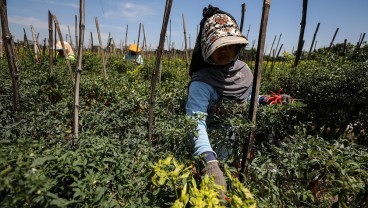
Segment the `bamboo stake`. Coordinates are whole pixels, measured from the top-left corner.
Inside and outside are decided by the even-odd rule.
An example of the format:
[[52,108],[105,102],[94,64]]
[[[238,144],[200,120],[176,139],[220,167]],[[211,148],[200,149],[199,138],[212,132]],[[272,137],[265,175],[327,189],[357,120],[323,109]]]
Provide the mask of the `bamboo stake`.
[[248,39],[249,35],[248,37],[250,31],[251,25],[249,25],[247,32],[246,38],[247,37]]
[[276,52],[277,50],[278,52],[278,48],[282,34],[283,33],[280,33],[278,41],[276,45],[275,52],[274,50],[273,58],[275,58]]
[[73,42],[71,34],[69,24],[68,27],[68,32],[70,40],[70,44],[73,50],[74,46],[73,48]]
[[337,34],[339,30],[339,28],[337,28],[331,41],[329,46],[328,51],[330,51],[333,45],[333,43]]
[[363,33],[362,37],[359,42],[359,48],[360,48],[362,44],[365,37],[366,33]]
[[128,23],[126,26],[126,33],[125,38],[125,42],[124,53],[127,48],[127,43],[128,29]]
[[12,82],[12,90],[13,104],[13,108],[14,116],[17,122],[19,120],[18,115],[19,110],[20,112],[20,106],[19,83],[19,72],[17,64],[16,56],[14,48],[14,41],[9,29],[7,13],[7,1],[5,0],[0,0],[0,14],[1,22],[2,38],[5,48],[5,53],[6,53],[9,70],[11,76]]
[[54,75],[53,68],[53,37],[53,28],[52,15],[49,9],[48,14],[48,19],[49,35],[49,76],[53,76]]
[[77,23],[78,19],[76,14],[75,17],[75,49],[77,52],[79,48],[77,47],[79,47],[78,40],[78,24]]
[[138,38],[136,50],[135,58],[135,62],[137,62],[138,55],[138,51],[140,39],[141,28],[141,24],[140,22],[139,27]]
[[165,36],[167,28],[168,20],[169,19],[173,0],[166,0],[166,2],[164,14],[162,27],[160,37],[159,45],[157,51],[155,65],[154,73],[152,77],[151,83],[150,102],[149,112],[148,125],[148,142],[152,144],[153,124],[154,119],[154,115],[155,93],[156,85],[158,77],[158,73],[160,68],[162,55],[164,47]]
[[[240,172],[244,174],[246,161],[249,157],[252,150],[255,139],[256,121],[256,117],[258,101],[258,97],[260,86],[262,70],[262,66],[264,49],[269,12],[270,6],[270,0],[264,0],[263,5],[262,18],[260,28],[258,43],[255,66],[254,75],[251,98],[250,104],[250,108],[248,119],[252,121],[253,125],[251,129],[250,139],[248,145],[244,140],[243,145],[241,167]],[[240,181],[244,181],[243,174],[240,174]]]
[[[77,68],[75,78],[75,83],[74,110],[74,128],[73,126],[74,132],[74,138],[77,138],[79,135],[79,106],[80,108],[79,101],[79,96],[80,82],[82,67],[83,48],[84,40],[85,20],[85,12],[84,7],[85,5],[84,0],[80,0],[80,11],[79,38],[79,42],[77,59],[78,63],[77,64]],[[72,144],[74,144],[74,140],[72,140]]]
[[91,40],[90,38],[91,44],[91,51],[93,51],[93,36],[92,32],[90,32]]
[[243,30],[244,18],[246,10],[246,5],[244,2],[241,6],[242,10],[241,13],[241,17],[240,30],[242,33]]
[[56,16],[54,15],[53,14],[53,19],[55,23],[56,29],[58,33],[60,42],[61,42],[63,52],[64,56],[64,60],[66,61],[69,71],[71,78],[73,82],[74,85],[74,77],[71,66],[70,61],[67,56],[62,35],[59,25],[59,23]]
[[0,57],[2,60],[3,56],[3,40],[1,39],[3,39],[2,35],[2,31],[0,29]]
[[39,53],[36,40],[36,36],[34,30],[34,28],[31,24],[31,29],[33,41],[34,52],[35,56],[35,58],[34,56],[35,60],[38,60],[38,51]]
[[320,26],[320,21],[317,25],[314,35],[312,41],[308,55],[308,57],[310,57],[313,47],[316,37],[317,34]]
[[187,80],[189,80],[189,60],[187,46],[186,28],[185,20],[184,15],[183,13],[182,15],[183,24],[184,36],[184,45],[185,49],[184,47],[185,52],[186,68]]
[[26,50],[25,52],[27,52],[27,55],[30,56],[30,60],[31,59],[34,65],[35,62],[34,57],[33,57],[31,49],[29,48],[27,35],[25,30],[23,27],[24,35],[24,41],[23,45],[25,51]]
[[95,21],[97,30],[99,43],[100,47],[100,53],[102,56],[103,60],[103,66],[104,64],[103,69],[104,75],[105,80],[107,80],[107,74],[106,65],[104,63],[105,63],[105,59],[104,61],[105,58],[104,51],[101,38],[99,26],[98,22],[98,18],[96,17],[95,16]]
[[[271,55],[273,48],[277,35],[275,35],[275,36],[272,43],[270,51],[268,56],[268,60],[271,60]],[[268,65],[269,61],[266,62],[265,70],[266,72]]]
[[304,32],[305,30],[306,20],[307,12],[308,0],[303,0],[303,10],[302,19],[300,24],[301,26],[299,38],[297,51],[296,52],[296,56],[294,61],[293,68],[295,68],[297,67],[302,53],[303,43]]
[[343,50],[343,54],[345,60],[346,55],[346,51],[347,39],[345,39],[344,41]]

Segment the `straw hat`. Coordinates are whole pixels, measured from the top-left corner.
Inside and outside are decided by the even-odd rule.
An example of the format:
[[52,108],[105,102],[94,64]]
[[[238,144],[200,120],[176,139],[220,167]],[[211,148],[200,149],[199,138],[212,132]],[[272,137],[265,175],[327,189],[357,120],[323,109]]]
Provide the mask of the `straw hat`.
[[140,52],[141,50],[138,46],[138,51],[137,49],[137,45],[136,44],[132,44],[129,46],[129,50],[133,52]]
[[[68,42],[64,41],[63,40],[64,44],[64,47],[67,54],[68,55],[74,55],[74,54],[73,50],[71,46]],[[61,41],[57,41],[56,46],[56,50],[62,50],[62,46]]]

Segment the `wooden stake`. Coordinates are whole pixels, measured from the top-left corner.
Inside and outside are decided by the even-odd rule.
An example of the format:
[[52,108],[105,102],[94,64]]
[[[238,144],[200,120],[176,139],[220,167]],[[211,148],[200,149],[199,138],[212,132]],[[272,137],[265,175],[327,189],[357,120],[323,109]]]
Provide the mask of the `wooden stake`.
[[243,30],[244,18],[246,10],[246,5],[244,2],[241,6],[242,10],[241,13],[241,17],[240,30],[242,33]]
[[33,41],[33,44],[35,57],[34,57],[37,62],[38,59],[38,51],[39,53],[38,48],[36,38],[34,30],[34,28],[31,24],[31,29]]
[[308,0],[303,0],[303,11],[301,23],[300,22],[301,27],[299,36],[298,47],[296,53],[295,59],[294,61],[293,68],[295,68],[297,67],[302,53],[303,43],[304,32],[305,30],[306,20],[307,12]]
[[102,56],[103,66],[104,64],[103,69],[104,75],[105,80],[107,80],[107,74],[106,65],[103,63],[105,63],[105,58],[104,51],[101,38],[99,26],[98,19],[99,18],[95,17],[95,21],[97,30],[99,43],[100,47],[100,53]]
[[184,36],[184,45],[185,49],[184,47],[185,52],[186,68],[187,80],[189,80],[189,60],[187,46],[186,28],[185,20],[184,15],[183,13],[182,15],[183,24]]
[[156,55],[155,67],[151,82],[150,103],[149,111],[148,126],[148,142],[152,144],[153,124],[154,119],[154,115],[155,93],[156,85],[158,78],[158,73],[160,68],[162,55],[164,47],[165,36],[167,28],[168,21],[169,19],[173,0],[166,0],[166,2],[164,14],[162,27],[161,31],[159,44]]
[[91,51],[93,51],[93,36],[92,32],[90,32],[91,40],[90,38],[91,42]]
[[71,78],[73,82],[74,85],[74,77],[71,66],[70,61],[67,56],[67,55],[64,44],[63,38],[59,25],[59,23],[56,16],[54,15],[53,14],[53,19],[55,23],[56,29],[58,31],[59,39],[61,43],[64,56],[64,60],[66,61],[69,71]]
[[54,75],[53,68],[53,36],[53,24],[52,15],[49,9],[48,14],[48,19],[49,35],[49,76],[53,76]]
[[77,21],[78,21],[77,15],[75,15],[75,50],[78,51],[79,44],[78,43],[78,25]]
[[79,94],[80,82],[82,67],[83,48],[84,40],[85,20],[85,11],[84,7],[85,5],[84,0],[80,0],[80,14],[79,35],[79,42],[77,59],[78,63],[77,64],[77,68],[75,78],[75,83],[74,94],[75,92],[74,101],[74,124],[73,128],[74,132],[74,137],[72,141],[72,144],[74,144],[74,138],[77,138],[79,135],[79,109],[80,105],[79,104]]
[[18,69],[13,38],[10,32],[8,23],[7,10],[7,1],[5,0],[0,0],[0,14],[1,22],[2,38],[5,48],[5,53],[6,53],[9,70],[11,76],[12,82],[12,89],[13,105],[13,109],[15,120],[17,121],[19,120],[18,115],[19,110],[20,112],[20,106],[19,83],[19,71]]
[[[256,117],[258,102],[258,97],[260,86],[262,70],[263,58],[264,49],[269,12],[270,6],[270,0],[264,0],[263,5],[262,18],[260,26],[260,29],[258,43],[255,66],[254,75],[251,98],[248,119],[252,121],[253,125],[250,136],[249,143],[245,141],[243,142],[242,159],[241,164],[241,168],[240,172],[244,174],[246,161],[249,157],[252,150],[255,139],[256,121]],[[240,181],[244,182],[243,174],[240,174]]]
[[337,28],[331,41],[329,46],[328,51],[330,51],[333,45],[333,43],[337,34],[339,30],[339,28]]
[[138,55],[138,51],[140,39],[141,26],[141,22],[139,25],[139,27],[138,38],[136,50],[135,58],[135,62],[137,62]]
[[69,24],[68,27],[68,32],[70,40],[70,44],[73,50],[74,50],[72,37],[71,34]]
[[315,39],[316,39],[316,36],[318,32],[320,25],[320,23],[318,23],[314,34],[310,48],[308,55],[308,57],[310,57],[313,47]]

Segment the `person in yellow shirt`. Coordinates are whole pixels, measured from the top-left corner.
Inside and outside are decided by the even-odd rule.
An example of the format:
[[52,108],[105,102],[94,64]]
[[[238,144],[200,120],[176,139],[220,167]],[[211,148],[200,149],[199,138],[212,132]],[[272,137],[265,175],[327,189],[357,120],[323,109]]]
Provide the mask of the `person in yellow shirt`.
[[[74,53],[74,52],[71,46],[68,42],[64,41],[64,47],[66,54],[67,60],[68,58],[71,62],[75,62],[76,60]],[[65,58],[65,56],[62,47],[61,41],[57,41],[56,46],[56,50],[58,53],[57,57],[58,61],[60,61]]]

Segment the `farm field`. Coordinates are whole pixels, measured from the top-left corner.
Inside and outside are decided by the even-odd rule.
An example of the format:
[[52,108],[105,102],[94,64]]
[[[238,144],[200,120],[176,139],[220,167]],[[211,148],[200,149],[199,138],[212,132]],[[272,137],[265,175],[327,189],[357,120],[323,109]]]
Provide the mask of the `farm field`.
[[[144,65],[139,67],[123,60],[120,54],[112,54],[107,63],[108,80],[104,79],[101,57],[98,53],[86,51],[83,58],[80,92],[80,135],[73,139],[72,129],[73,103],[73,84],[64,61],[55,63],[55,76],[49,77],[47,59],[35,64],[27,55],[20,62],[20,92],[21,108],[16,118],[12,111],[11,81],[6,59],[1,60],[0,88],[1,110],[0,171],[0,202],[2,207],[114,207],[118,206],[137,207],[155,207],[170,206],[180,198],[181,190],[194,180],[200,181],[190,167],[196,167],[200,173],[200,161],[192,157],[189,133],[193,128],[193,123],[185,117],[185,105],[188,81],[186,77],[185,62],[181,57],[163,59],[161,79],[157,87],[153,139],[149,143],[147,139],[147,129],[151,72],[154,64],[153,58],[147,59]],[[247,119],[247,107],[223,100],[222,111],[212,116],[210,122],[219,127],[210,132],[216,150],[222,149],[219,159],[222,167],[228,171],[227,180],[233,184],[228,190],[229,198],[239,198],[240,202],[251,206],[256,202],[258,207],[278,207],[282,206],[299,207],[313,206],[326,207],[334,206],[363,207],[367,205],[367,182],[368,167],[367,138],[367,61],[346,60],[341,57],[324,55],[316,52],[312,60],[303,60],[295,70],[291,68],[291,59],[277,62],[273,70],[264,70],[264,74],[271,73],[262,80],[261,93],[267,94],[280,88],[297,100],[289,105],[260,106],[257,115],[257,128],[254,158],[248,166],[244,184],[239,187],[235,178],[239,177],[239,159],[242,143],[247,140],[251,124]],[[226,140],[226,126],[231,126],[235,132],[235,140]],[[155,172],[159,170],[168,178],[159,182]],[[214,199],[197,196],[198,200],[209,201]],[[180,166],[176,176],[172,171]],[[248,190],[250,195],[238,190]],[[194,198],[193,192],[186,196]],[[231,206],[226,201],[223,206]],[[348,127],[349,131],[340,131]]]
[[[198,36],[195,49],[188,49],[184,13],[182,17],[185,43],[180,51],[171,40],[171,24],[170,13],[172,0],[166,0],[159,43],[157,48],[148,47],[143,24],[139,23],[137,43],[127,46],[128,24],[126,28],[125,44],[116,44],[112,34],[103,34],[107,44],[103,46],[97,15],[95,21],[99,42],[94,44],[92,32],[85,34],[86,25],[90,31],[90,23],[85,24],[84,0],[77,3],[45,1],[40,10],[46,5],[79,9],[80,21],[75,14],[75,43],[69,29],[64,42],[61,30],[67,27],[58,21],[57,16],[48,10],[47,21],[25,16],[11,7],[10,23],[21,25],[23,21],[39,22],[42,30],[48,28],[48,36],[40,43],[32,25],[32,41],[28,40],[26,30],[22,41],[15,41],[8,24],[6,0],[0,0],[1,33],[0,56],[0,207],[171,207],[175,208],[194,207],[240,207],[244,208],[295,207],[353,207],[359,208],[368,207],[368,47],[364,39],[366,33],[361,33],[358,42],[352,44],[345,39],[343,43],[334,43],[338,27],[329,46],[316,48],[315,38],[320,24],[316,28],[310,50],[306,51],[304,33],[308,1],[304,0],[298,45],[290,54],[278,41],[274,50],[275,37],[270,50],[264,50],[270,1],[264,0],[258,43],[242,34],[245,4],[243,4],[240,30],[234,18],[210,4],[203,11],[203,17],[211,23],[202,27],[200,32],[219,25],[231,25],[227,28],[215,29],[213,35],[223,34],[225,46],[205,35]],[[198,67],[206,68],[205,61],[210,62],[214,70],[225,69],[227,74],[214,74],[224,79],[230,77],[235,87],[253,90],[256,95],[247,103],[245,93],[241,104],[213,89],[205,96],[219,95],[215,108],[206,107],[207,111],[188,110],[195,113],[189,117],[186,113],[187,97],[192,97],[193,88],[187,90],[190,83],[189,65],[198,61]],[[158,8],[123,2],[118,5],[120,10],[110,10],[116,2],[101,2],[87,6],[99,6],[103,14],[101,28],[106,29],[106,20],[110,17],[114,21],[138,11],[154,16]],[[194,136],[199,138],[199,119],[203,119],[215,155],[193,156]],[[252,85],[243,86],[252,79],[235,82],[244,77],[246,66],[234,72],[236,58],[247,63],[254,76]],[[280,102],[275,101],[253,102],[258,95],[279,95]],[[204,172],[221,172],[225,175],[226,185],[222,186],[221,178],[210,177]],[[290,102],[282,102],[280,94],[291,95]],[[213,160],[218,160],[221,171],[216,166],[207,170]],[[34,5],[11,2],[20,8]],[[219,80],[223,86],[228,84],[228,80]],[[138,10],[124,13],[128,7]],[[204,48],[215,50],[207,54]],[[193,105],[203,105],[199,99]],[[212,75],[210,70],[201,76]],[[120,29],[113,25],[111,20],[111,29]],[[238,88],[230,90],[233,96]],[[88,44],[83,39],[90,36]]]

